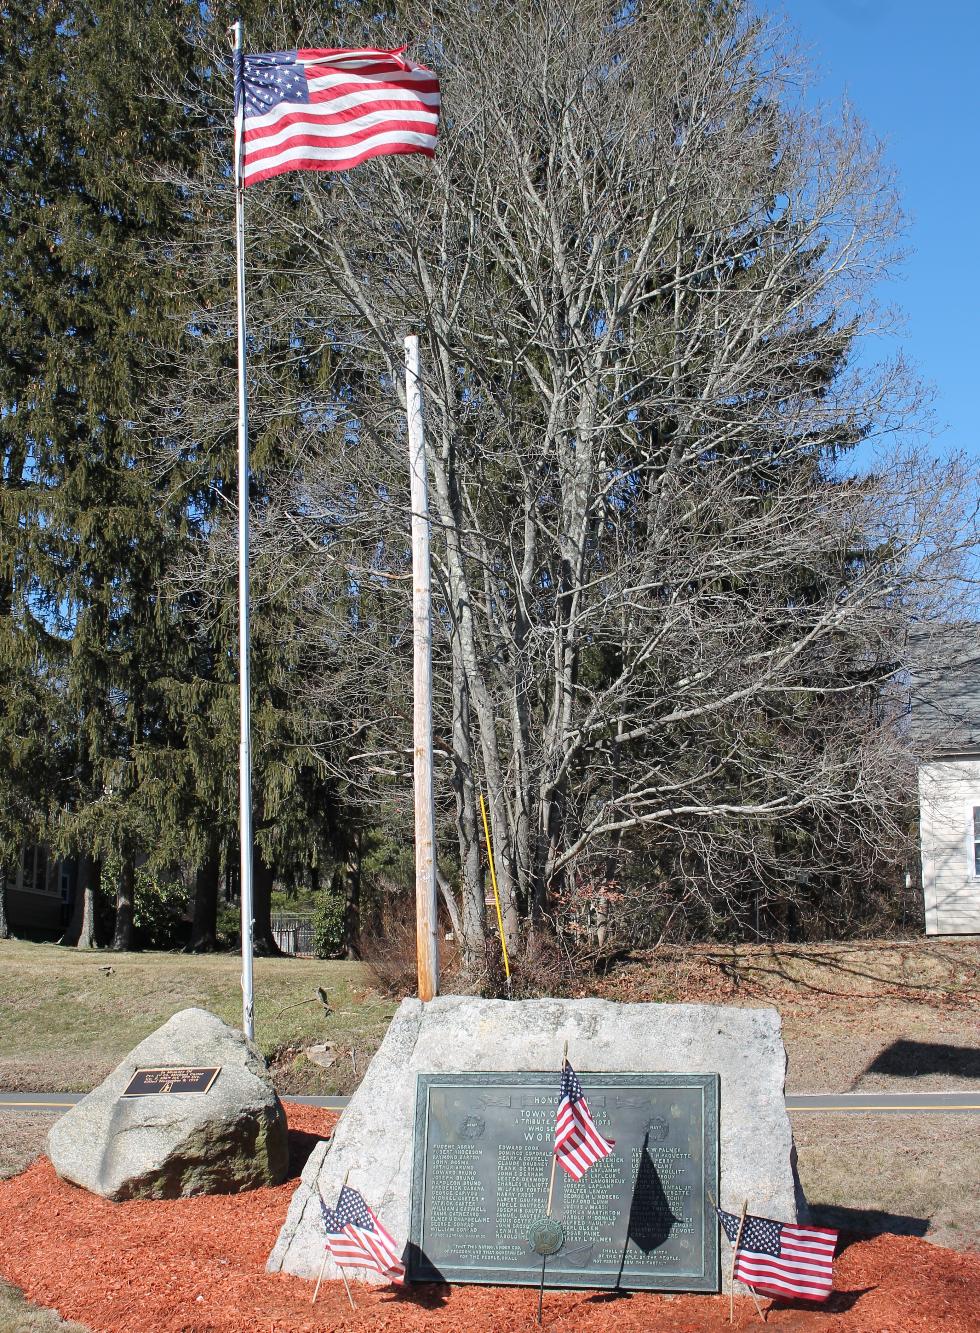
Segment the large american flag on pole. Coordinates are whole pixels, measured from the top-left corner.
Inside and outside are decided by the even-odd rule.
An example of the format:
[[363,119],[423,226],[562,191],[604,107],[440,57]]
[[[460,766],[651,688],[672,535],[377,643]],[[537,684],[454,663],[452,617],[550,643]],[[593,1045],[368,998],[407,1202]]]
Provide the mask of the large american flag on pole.
[[557,1110],[554,1154],[558,1162],[573,1179],[580,1180],[591,1166],[613,1151],[614,1141],[605,1139],[595,1126],[585,1098],[581,1083],[573,1068],[566,1059],[562,1069],[559,1104]]
[[[757,1291],[780,1297],[800,1298],[817,1301],[826,1300],[832,1289],[832,1266],[838,1235],[837,1230],[783,1223],[746,1214],[735,1262],[734,1276]],[[739,1234],[740,1217],[718,1208],[718,1215],[730,1242],[735,1245]]]
[[440,103],[439,81],[434,73],[406,58],[400,50],[310,49],[240,56],[236,71],[236,109],[244,105],[241,180],[247,186],[291,170],[344,170],[378,155],[414,153],[434,155]]
[[326,1244],[339,1267],[371,1268],[392,1282],[402,1282],[405,1276],[405,1268],[394,1240],[368,1206],[358,1190],[343,1185],[335,1209],[329,1209],[320,1201],[326,1233]]

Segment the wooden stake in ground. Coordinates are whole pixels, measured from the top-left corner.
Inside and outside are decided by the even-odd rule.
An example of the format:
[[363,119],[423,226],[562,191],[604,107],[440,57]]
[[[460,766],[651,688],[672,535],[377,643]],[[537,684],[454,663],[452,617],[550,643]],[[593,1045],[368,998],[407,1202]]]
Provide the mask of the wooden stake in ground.
[[432,723],[432,651],[430,541],[418,337],[411,335],[405,337],[406,403],[410,455],[413,582],[414,670],[414,765],[418,991],[421,1001],[428,1001],[438,994],[437,885],[434,829],[433,746]]
[[[546,1213],[546,1217],[550,1218],[552,1213],[554,1187],[556,1175],[557,1159],[557,1154],[553,1146],[552,1162]],[[542,1265],[537,1316],[537,1323],[541,1326],[542,1320],[543,1297],[545,1286],[546,1255],[542,1254]],[[564,1043],[561,1069],[563,1074],[567,1061],[568,1041]]]
[[735,1270],[739,1248],[745,1224],[747,1209],[747,1198],[743,1203],[737,1235],[733,1249],[730,1276],[730,1311],[729,1322],[734,1323],[734,1292]]
[[[553,1196],[557,1162],[557,1153],[553,1147],[553,1152],[551,1173],[547,1205],[546,1216],[550,1217],[552,1212]],[[568,1041],[564,1042],[561,1070],[563,1075],[567,1063]]]

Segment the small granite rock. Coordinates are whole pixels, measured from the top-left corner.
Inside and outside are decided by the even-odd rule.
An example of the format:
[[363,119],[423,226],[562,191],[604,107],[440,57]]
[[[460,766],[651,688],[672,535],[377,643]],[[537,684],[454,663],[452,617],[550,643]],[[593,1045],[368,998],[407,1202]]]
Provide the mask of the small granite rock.
[[[117,1067],[109,1077],[58,1120],[48,1135],[47,1152],[59,1176],[113,1201],[226,1193],[282,1183],[288,1170],[287,1122],[261,1053],[240,1032],[204,1009],[191,1008],[181,1011],[139,1044]],[[123,1093],[138,1068],[221,1067],[208,1093],[173,1093],[124,1098]]]

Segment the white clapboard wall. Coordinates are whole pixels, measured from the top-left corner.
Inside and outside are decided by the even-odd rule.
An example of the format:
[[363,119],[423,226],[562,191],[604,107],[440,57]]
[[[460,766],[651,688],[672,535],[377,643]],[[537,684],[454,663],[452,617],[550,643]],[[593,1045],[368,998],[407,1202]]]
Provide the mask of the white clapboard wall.
[[950,759],[921,763],[919,770],[920,825],[922,870],[926,933],[930,935],[980,934],[980,875],[976,872],[980,857],[980,759]]

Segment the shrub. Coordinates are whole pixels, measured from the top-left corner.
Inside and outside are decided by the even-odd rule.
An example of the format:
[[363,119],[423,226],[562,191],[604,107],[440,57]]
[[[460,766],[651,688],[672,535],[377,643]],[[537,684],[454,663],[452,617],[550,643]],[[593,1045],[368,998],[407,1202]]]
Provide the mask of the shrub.
[[345,916],[345,902],[343,897],[328,890],[321,897],[313,916],[313,950],[316,957],[321,959],[336,958],[344,955],[346,947]]

